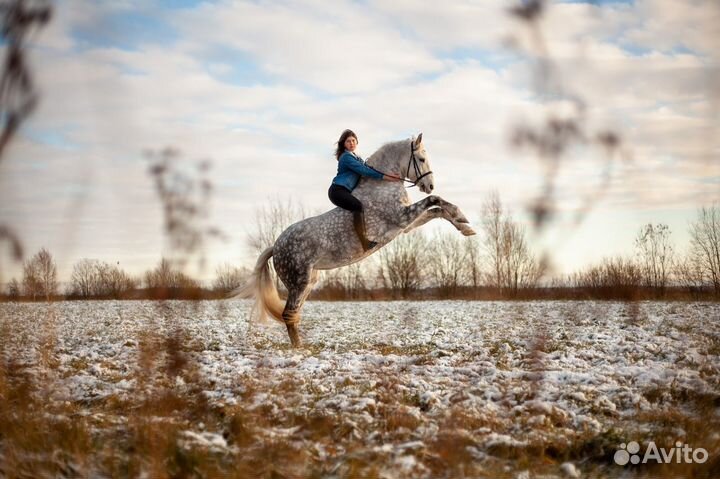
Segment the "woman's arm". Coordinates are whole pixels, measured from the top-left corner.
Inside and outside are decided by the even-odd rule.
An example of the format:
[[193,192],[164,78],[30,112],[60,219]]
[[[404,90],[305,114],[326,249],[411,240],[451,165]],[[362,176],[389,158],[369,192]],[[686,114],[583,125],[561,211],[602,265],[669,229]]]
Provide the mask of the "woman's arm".
[[378,179],[384,179],[385,175],[371,168],[364,164],[352,154],[344,152],[339,159],[341,167],[346,168],[358,174]]

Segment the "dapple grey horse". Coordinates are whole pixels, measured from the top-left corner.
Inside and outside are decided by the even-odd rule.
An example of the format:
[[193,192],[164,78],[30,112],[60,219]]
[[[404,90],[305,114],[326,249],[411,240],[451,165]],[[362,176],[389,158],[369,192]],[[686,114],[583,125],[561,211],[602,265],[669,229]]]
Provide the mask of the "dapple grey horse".
[[[338,208],[295,223],[282,232],[274,244],[261,253],[249,281],[232,293],[236,297],[255,298],[254,316],[262,318],[268,315],[285,324],[293,346],[301,345],[298,329],[301,307],[318,279],[318,271],[338,268],[361,260],[377,251],[402,233],[406,233],[436,218],[446,219],[464,235],[468,236],[476,234],[458,207],[435,195],[431,195],[412,205],[402,182],[390,182],[362,177],[352,194],[364,204],[367,237],[377,242],[377,247],[365,252],[353,228],[352,212]],[[367,165],[383,173],[400,177],[417,185],[422,192],[430,194],[434,187],[428,156],[421,135],[416,138],[385,144],[367,160]],[[287,301],[282,301],[271,278],[268,261],[272,258],[277,275],[288,290]]]

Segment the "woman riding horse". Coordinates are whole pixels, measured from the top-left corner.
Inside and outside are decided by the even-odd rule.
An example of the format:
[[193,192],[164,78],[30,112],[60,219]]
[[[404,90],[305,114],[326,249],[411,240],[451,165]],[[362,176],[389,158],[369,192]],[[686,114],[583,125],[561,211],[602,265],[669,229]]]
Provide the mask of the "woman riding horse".
[[[273,245],[266,248],[259,256],[252,274],[247,283],[234,291],[234,295],[255,299],[252,318],[260,319],[268,315],[285,324],[293,346],[300,346],[301,340],[298,328],[301,308],[319,278],[320,271],[333,269],[348,265],[367,257],[398,236],[421,226],[434,219],[446,219],[464,236],[476,234],[458,207],[438,196],[429,194],[434,190],[434,179],[422,136],[385,144],[370,157],[366,166],[352,154],[357,144],[357,138],[350,130],[343,133],[338,144],[338,182],[340,187],[346,189],[345,200],[355,203],[356,211],[362,211],[364,215],[350,214],[342,208],[336,208],[321,214],[304,219],[291,225],[278,236]],[[390,184],[370,179],[359,180],[363,172],[378,179],[382,176],[411,182],[429,196],[412,204],[405,189],[397,183]],[[353,218],[365,216],[378,244],[374,249],[366,249],[352,238],[356,232],[365,234]],[[286,301],[280,299],[270,268],[270,259],[278,277],[288,291]]]
[[333,180],[328,192],[329,199],[335,205],[353,213],[353,226],[365,252],[377,246],[377,242],[368,240],[365,226],[363,203],[351,194],[352,190],[357,186],[361,176],[365,176],[388,181],[402,181],[401,178],[386,175],[371,168],[355,153],[358,143],[357,135],[352,130],[346,129],[339,138],[335,154],[338,164],[337,174]]

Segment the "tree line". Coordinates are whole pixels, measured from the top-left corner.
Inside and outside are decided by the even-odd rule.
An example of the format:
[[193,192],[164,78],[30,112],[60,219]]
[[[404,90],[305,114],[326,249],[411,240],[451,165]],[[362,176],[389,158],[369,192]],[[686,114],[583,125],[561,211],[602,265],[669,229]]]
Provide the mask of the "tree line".
[[[498,194],[493,192],[483,203],[480,235],[468,238],[462,237],[454,231],[440,231],[430,235],[421,230],[400,236],[378,253],[359,263],[323,273],[321,281],[310,298],[322,299],[464,298],[471,299],[551,298],[564,299],[654,299],[659,298],[694,299],[719,299],[720,292],[720,206],[716,204],[698,209],[696,220],[689,225],[690,244],[688,250],[680,253],[674,246],[670,229],[666,224],[647,224],[640,227],[635,238],[633,253],[627,256],[608,257],[577,272],[561,277],[551,277],[544,258],[533,253],[526,229],[502,203]],[[309,215],[298,203],[276,201],[256,213],[257,230],[249,236],[249,245],[258,253],[273,243],[275,238],[290,224]]]
[[8,300],[92,299],[206,299],[224,297],[226,293],[239,286],[245,281],[248,275],[248,269],[224,264],[217,267],[215,277],[210,287],[204,287],[200,282],[184,273],[178,266],[168,259],[162,258],[156,266],[138,277],[128,274],[118,265],[94,259],[82,259],[74,264],[70,279],[65,288],[60,288],[57,276],[57,264],[48,249],[43,248],[23,263],[23,271],[21,280],[14,278],[7,284],[4,298]]
[[[646,224],[639,228],[634,241],[633,253],[625,256],[608,257],[577,272],[560,277],[549,277],[545,262],[534,253],[530,247],[526,230],[501,203],[497,195],[492,195],[484,204],[482,214],[482,233],[479,237],[463,238],[453,232],[438,232],[431,236],[416,232],[400,237],[380,252],[376,263],[362,263],[328,273],[324,284],[326,297],[375,298],[382,297],[405,298],[532,299],[720,299],[720,208],[717,204],[699,209],[696,220],[689,225],[690,244],[688,250],[680,253],[673,244],[671,231],[667,224]],[[372,290],[373,267],[377,290]],[[322,287],[318,294],[323,295]]]
[[[570,275],[548,279],[544,263],[531,249],[526,230],[503,205],[498,195],[492,194],[482,207],[481,235],[469,238],[462,237],[454,231],[440,231],[430,235],[420,230],[401,236],[366,261],[323,273],[322,280],[311,296],[316,299],[387,299],[460,298],[474,299],[555,298],[641,299],[645,298],[720,299],[720,208],[717,204],[699,209],[695,221],[689,225],[690,245],[685,253],[678,252],[672,241],[670,228],[664,224],[645,224],[637,231],[633,255],[610,257]],[[183,298],[188,299],[221,298],[245,282],[249,274],[248,268],[224,264],[216,268],[213,282],[206,286],[186,274],[170,260],[163,258],[156,266],[137,278],[128,274],[119,265],[94,259],[82,259],[74,265],[69,282],[63,290],[59,287],[56,264],[50,252],[44,248],[23,263],[23,273],[20,279],[13,278],[6,286],[3,297],[10,300]],[[257,212],[257,230],[249,235],[248,243],[256,252],[263,251],[286,226],[309,213],[295,204],[276,202]]]

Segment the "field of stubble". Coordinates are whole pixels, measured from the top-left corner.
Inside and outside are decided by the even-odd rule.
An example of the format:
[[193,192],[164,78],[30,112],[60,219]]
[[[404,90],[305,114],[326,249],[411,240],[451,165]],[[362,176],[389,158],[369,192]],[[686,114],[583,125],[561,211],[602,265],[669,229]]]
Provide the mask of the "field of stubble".
[[[248,325],[250,302],[100,302],[0,304],[0,477],[391,477],[720,477],[720,305],[711,303],[620,302],[309,302],[301,326],[305,347],[292,350],[282,324]],[[705,463],[616,465],[613,456],[628,441],[671,448],[678,442],[709,452]]]

